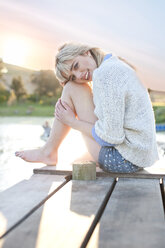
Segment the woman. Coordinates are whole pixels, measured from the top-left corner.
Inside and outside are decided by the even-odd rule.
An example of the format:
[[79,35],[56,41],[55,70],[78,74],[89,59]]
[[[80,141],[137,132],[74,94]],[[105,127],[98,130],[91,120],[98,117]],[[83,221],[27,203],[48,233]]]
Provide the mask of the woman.
[[[158,158],[155,130],[155,121],[151,103],[147,91],[142,85],[138,79],[133,68],[117,57],[110,54],[106,55],[100,49],[84,45],[68,43],[61,47],[56,57],[55,71],[58,79],[64,87],[61,98],[56,105],[55,118],[50,136],[45,146],[39,149],[19,152],[15,154],[27,161],[34,162],[41,162],[52,165],[56,164],[58,147],[66,135],[71,127],[82,132],[84,136],[89,151],[94,161],[98,162],[101,168],[106,171],[110,172],[131,173],[152,165]],[[93,91],[87,82],[93,82]]]

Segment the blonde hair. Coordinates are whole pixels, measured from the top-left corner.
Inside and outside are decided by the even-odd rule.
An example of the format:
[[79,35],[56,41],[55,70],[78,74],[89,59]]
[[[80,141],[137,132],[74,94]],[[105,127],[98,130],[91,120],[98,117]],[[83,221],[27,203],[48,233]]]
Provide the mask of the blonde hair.
[[[62,86],[64,86],[69,80],[69,75],[68,78],[67,79],[67,74],[68,76],[70,72],[70,67],[66,62],[75,58],[78,56],[83,55],[87,52],[90,51],[90,52],[94,59],[96,63],[97,67],[99,67],[103,60],[106,53],[102,50],[100,48],[94,47],[88,45],[84,45],[79,43],[66,43],[58,49],[58,52],[55,58],[55,73],[57,78]],[[126,63],[131,67],[134,69],[136,68],[124,59],[118,56],[119,59]],[[65,74],[66,76],[63,75]]]
[[[66,43],[58,49],[58,52],[55,59],[55,70],[56,76],[59,81],[61,85],[65,85],[68,82],[69,78],[67,78],[67,75],[69,75],[70,69],[70,67],[66,62],[75,58],[78,56],[83,55],[87,52],[90,51],[90,52],[94,59],[97,65],[98,68],[100,64],[101,64],[104,58],[105,54],[101,49],[96,47],[92,47],[88,45],[79,44],[71,43]],[[66,77],[64,75],[65,73]]]

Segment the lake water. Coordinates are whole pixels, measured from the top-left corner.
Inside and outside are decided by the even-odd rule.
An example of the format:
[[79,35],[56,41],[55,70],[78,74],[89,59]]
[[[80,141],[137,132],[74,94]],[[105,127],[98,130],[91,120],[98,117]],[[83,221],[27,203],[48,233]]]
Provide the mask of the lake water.
[[[28,163],[17,157],[13,154],[18,150],[31,149],[43,146],[46,143],[39,137],[43,134],[44,130],[42,126],[45,122],[45,121],[49,121],[51,126],[53,122],[53,118],[33,117],[1,117],[0,120],[0,192],[23,180],[30,178],[33,173],[33,168],[40,168],[44,166],[43,164],[39,163]],[[76,131],[72,130],[64,141],[59,150],[59,162],[57,166],[57,169],[63,168],[67,169],[74,160],[75,158],[80,156],[87,151],[83,140],[80,133]],[[165,165],[165,132],[160,132],[162,133],[157,133],[157,139],[159,147],[159,151],[161,159],[161,163]],[[64,149],[65,151],[65,157],[64,154]]]
[[[40,147],[46,143],[39,137],[45,132],[42,126],[47,120],[51,126],[54,118],[32,117],[1,117],[0,120],[0,191],[4,190],[7,188],[24,179],[28,179],[33,173],[33,168],[40,168],[46,166],[41,163],[28,163],[19,158],[15,156],[15,151],[20,150],[32,149]],[[60,147],[59,152],[59,161],[57,165],[57,169],[63,168],[67,169],[75,159],[83,154],[87,151],[83,140],[81,135],[78,131],[72,130],[71,131]]]

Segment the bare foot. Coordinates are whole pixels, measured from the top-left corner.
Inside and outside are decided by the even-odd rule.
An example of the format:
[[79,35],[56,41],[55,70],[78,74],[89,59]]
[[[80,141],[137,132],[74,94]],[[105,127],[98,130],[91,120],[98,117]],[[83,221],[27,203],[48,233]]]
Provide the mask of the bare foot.
[[49,165],[56,165],[57,161],[57,152],[55,152],[52,154],[48,153],[48,152],[45,147],[42,147],[42,148],[30,150],[20,151],[16,151],[15,154],[18,158],[19,157],[28,162],[36,162],[43,163]]

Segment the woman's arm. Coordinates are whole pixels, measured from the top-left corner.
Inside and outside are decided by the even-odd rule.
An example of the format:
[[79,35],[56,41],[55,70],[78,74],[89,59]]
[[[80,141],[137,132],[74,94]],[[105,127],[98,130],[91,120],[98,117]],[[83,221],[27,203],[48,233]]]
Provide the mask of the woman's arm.
[[59,99],[56,105],[55,114],[56,118],[64,124],[69,126],[83,133],[92,138],[92,128],[94,125],[95,124],[91,123],[77,119],[75,114],[74,112],[66,102],[62,101]]
[[93,93],[94,99],[95,109],[95,113],[98,119],[95,124],[95,129],[96,133],[100,138],[109,143],[118,145],[122,143],[125,137],[124,126],[125,110],[125,106],[127,86],[127,75],[124,70],[118,66],[112,69],[107,66],[101,70],[101,69],[97,71],[94,75]]

